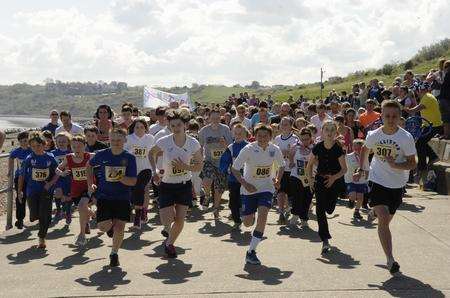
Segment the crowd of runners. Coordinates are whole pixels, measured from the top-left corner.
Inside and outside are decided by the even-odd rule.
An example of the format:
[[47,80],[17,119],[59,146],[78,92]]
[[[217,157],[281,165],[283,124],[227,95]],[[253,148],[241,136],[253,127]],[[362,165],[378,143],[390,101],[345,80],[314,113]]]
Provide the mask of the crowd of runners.
[[[448,137],[449,110],[448,95],[450,61],[442,62],[441,69],[421,77],[408,72],[389,87],[374,79],[366,87],[364,83],[356,84],[350,94],[331,92],[325,100],[309,101],[291,98],[285,102],[277,102],[270,96],[262,100],[248,94],[232,95],[221,104],[198,104],[193,111],[173,101],[169,106],[143,111],[129,103],[124,103],[117,114],[107,105],[99,105],[92,122],[84,128],[72,122],[70,112],[51,110],[51,122],[39,131],[26,131],[18,134],[19,146],[10,153],[9,170],[15,176],[16,200],[16,227],[22,230],[28,203],[30,222],[39,221],[38,248],[45,249],[47,232],[53,218],[65,220],[67,225],[71,225],[73,210],[78,211],[80,233],[73,242],[82,248],[88,241],[92,222],[112,239],[110,266],[119,266],[119,252],[127,223],[135,230],[148,223],[150,205],[158,207],[166,256],[170,258],[177,258],[176,241],[183,229],[188,209],[200,208],[218,220],[226,213],[221,205],[224,192],[228,190],[228,205],[234,230],[254,226],[249,247],[243,254],[246,263],[257,265],[261,263],[257,255],[257,248],[263,238],[270,208],[277,211],[279,224],[307,227],[314,203],[318,226],[318,236],[322,240],[321,254],[332,253],[330,243],[332,228],[327,223],[327,214],[333,214],[338,198],[348,201],[348,206],[354,209],[354,220],[378,220],[378,235],[391,273],[397,273],[400,267],[392,253],[392,240],[389,225],[402,201],[408,180],[427,170],[438,158],[428,144],[432,136]],[[431,129],[426,133],[408,132],[408,121],[420,114]],[[439,102],[434,95],[439,88]],[[361,214],[364,209],[367,219]]]

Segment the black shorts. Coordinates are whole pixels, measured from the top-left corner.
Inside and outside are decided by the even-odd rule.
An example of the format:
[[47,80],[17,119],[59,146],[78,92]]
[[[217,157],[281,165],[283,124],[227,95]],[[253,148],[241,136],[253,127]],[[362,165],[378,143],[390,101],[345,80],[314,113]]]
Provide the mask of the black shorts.
[[290,176],[290,172],[287,172],[285,171],[280,182],[280,187],[278,191],[278,193],[284,193],[289,194],[290,189],[289,186]]
[[370,187],[369,198],[369,206],[372,207],[376,206],[381,205],[387,206],[389,209],[389,213],[393,215],[402,203],[402,199],[404,192],[404,188],[388,188],[374,182],[370,181],[369,183]]
[[159,186],[159,209],[172,206],[176,204],[179,205],[192,206],[193,195],[192,192],[192,184],[190,180],[184,183],[165,183],[161,182]]
[[129,222],[130,220],[131,206],[129,200],[97,200],[97,213],[96,211],[97,218],[97,222],[101,222],[103,221],[117,219],[125,222]]

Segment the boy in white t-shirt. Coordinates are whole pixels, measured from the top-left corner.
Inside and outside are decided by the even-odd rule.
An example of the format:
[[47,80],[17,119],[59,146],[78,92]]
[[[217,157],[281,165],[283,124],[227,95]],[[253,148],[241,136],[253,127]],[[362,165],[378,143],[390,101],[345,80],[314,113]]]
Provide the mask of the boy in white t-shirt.
[[380,241],[387,259],[387,265],[391,274],[395,274],[399,272],[400,266],[394,259],[392,251],[392,238],[389,225],[397,209],[401,205],[405,186],[408,179],[408,172],[416,167],[416,159],[415,161],[416,150],[414,140],[410,133],[398,126],[401,115],[401,105],[396,101],[388,100],[383,102],[382,109],[382,115],[383,125],[379,128],[369,132],[366,139],[366,142],[361,152],[360,167],[359,172],[363,172],[364,167],[364,163],[368,156],[369,150],[373,151],[374,155],[370,165],[369,178],[371,189],[369,194],[370,204],[378,220],[378,233]]
[[359,220],[363,219],[359,211],[362,205],[364,197],[364,194],[368,192],[367,178],[369,169],[368,160],[364,163],[363,173],[358,171],[360,164],[360,155],[362,147],[364,144],[364,140],[360,139],[355,139],[353,142],[353,152],[346,155],[347,172],[344,177],[349,201],[352,202],[352,206],[356,202],[355,210],[353,215],[354,219]]

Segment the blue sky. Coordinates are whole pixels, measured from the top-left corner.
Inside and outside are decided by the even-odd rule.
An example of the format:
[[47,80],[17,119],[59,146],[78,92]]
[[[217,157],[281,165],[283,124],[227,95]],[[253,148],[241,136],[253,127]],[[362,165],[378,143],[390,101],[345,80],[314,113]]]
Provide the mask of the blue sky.
[[323,65],[327,76],[344,75],[351,71],[375,67],[394,61],[404,61],[423,46],[450,36],[450,0],[398,1],[328,0],[324,1],[308,0],[208,0],[102,0],[62,1],[48,0],[32,1],[1,1],[0,20],[0,85],[19,82],[40,83],[47,78],[74,81],[122,80],[134,84],[144,84],[156,86],[188,85],[192,83],[227,84],[247,84],[255,79],[264,84],[292,84],[319,80],[319,69]]

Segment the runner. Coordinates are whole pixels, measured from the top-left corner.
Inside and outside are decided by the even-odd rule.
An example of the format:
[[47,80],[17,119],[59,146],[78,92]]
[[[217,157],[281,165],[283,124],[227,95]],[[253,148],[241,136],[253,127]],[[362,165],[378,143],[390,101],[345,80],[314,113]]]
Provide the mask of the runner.
[[[255,213],[258,212],[256,224],[250,244],[249,248],[246,254],[246,264],[260,265],[261,263],[257,256],[256,251],[257,246],[262,240],[266,224],[268,212],[272,205],[272,200],[275,189],[274,187],[279,188],[282,177],[284,173],[284,160],[283,155],[279,147],[271,143],[272,135],[272,129],[268,125],[260,124],[255,127],[256,142],[251,143],[244,147],[234,161],[231,170],[236,179],[241,185],[242,212],[243,222],[246,227],[252,226],[255,222]],[[278,167],[276,177],[272,171],[275,165]],[[243,169],[243,175],[241,175],[240,169]]]
[[370,195],[370,205],[373,209],[374,213],[369,213],[369,219],[371,219],[373,214],[378,218],[378,233],[381,244],[387,259],[387,265],[391,274],[399,273],[400,265],[394,260],[392,249],[392,237],[389,225],[393,218],[397,209],[402,204],[403,189],[408,179],[409,174],[408,172],[416,167],[416,159],[415,161],[416,150],[414,140],[410,133],[397,126],[401,115],[401,109],[400,104],[396,101],[389,100],[384,102],[382,106],[382,115],[383,125],[379,128],[368,133],[365,144],[361,152],[360,167],[359,171],[363,171],[364,163],[368,157],[369,149],[373,150],[374,156],[370,164],[369,179],[371,186]]
[[[199,142],[186,134],[186,124],[189,120],[189,113],[184,110],[173,110],[168,113],[168,121],[172,134],[159,139],[151,151],[150,159],[152,166],[152,170],[155,174],[153,177],[154,182],[159,185],[159,207],[161,222],[164,227],[162,234],[167,238],[164,244],[165,252],[169,258],[176,258],[177,254],[174,244],[176,240],[182,231],[188,207],[192,205],[192,193],[191,172],[198,172],[201,170],[203,161]],[[162,178],[155,167],[155,156],[159,156],[162,152],[163,167],[160,170],[163,174]]]
[[203,149],[203,155],[205,158],[202,174],[205,197],[204,206],[208,206],[212,194],[211,193],[213,187],[214,197],[213,212],[215,220],[219,218],[220,201],[223,193],[226,187],[226,175],[220,172],[219,165],[220,157],[232,141],[231,131],[228,126],[220,123],[220,116],[218,110],[212,110],[209,117],[210,123],[204,127],[199,132],[199,141]]
[[338,196],[346,191],[343,177],[346,172],[345,154],[340,144],[336,141],[337,131],[337,127],[335,123],[331,121],[324,121],[322,128],[322,141],[317,144],[313,147],[311,155],[306,168],[307,177],[308,181],[313,181],[313,168],[317,163],[317,173],[315,176],[315,182],[310,184],[310,188],[316,194],[316,212],[319,229],[317,230],[322,241],[322,254],[327,253],[330,249],[329,239],[332,238],[329,231],[326,213],[331,214],[334,212]]
[[57,167],[57,163],[53,155],[44,151],[45,140],[41,132],[33,132],[29,134],[29,143],[33,152],[23,161],[18,183],[18,197],[20,202],[24,205],[24,198],[27,198],[30,211],[30,221],[39,220],[39,230],[38,234],[39,240],[37,248],[46,249],[45,239],[51,220],[52,202],[51,195],[53,186],[59,177],[54,173]]
[[230,167],[232,166],[233,162],[240,152],[248,143],[246,140],[249,134],[249,133],[243,123],[238,123],[233,126],[233,130],[234,142],[230,144],[224,153],[221,157],[220,162],[220,169],[222,173],[228,174],[229,203],[229,207],[231,211],[232,218],[234,222],[234,229],[239,230],[242,222],[240,214],[241,206],[242,205],[240,196],[240,192],[241,184],[237,181],[235,176],[231,172]]
[[86,151],[92,153],[94,153],[100,150],[108,148],[108,146],[102,142],[98,141],[98,137],[99,131],[97,127],[93,126],[88,126],[84,129],[84,133],[86,140]]
[[157,121],[155,124],[151,125],[148,132],[154,136],[161,130],[167,126],[167,113],[166,115],[167,109],[164,107],[159,107],[155,110],[155,114]]
[[313,141],[311,131],[305,127],[300,130],[299,136],[300,140],[296,145],[292,147],[289,156],[289,161],[291,170],[290,177],[290,191],[292,198],[292,213],[293,215],[289,222],[290,225],[296,225],[300,217],[302,227],[307,227],[308,225],[310,207],[313,196],[311,192],[305,170],[307,163],[313,147]]
[[[123,149],[126,139],[126,131],[119,128],[115,128],[111,130],[109,137],[111,148],[98,151],[95,155],[89,162],[87,169],[88,192],[96,199],[97,207],[97,220],[99,229],[104,232],[107,232],[108,236],[112,237],[112,247],[110,255],[110,267],[120,266],[118,252],[123,240],[125,224],[130,220],[130,215],[131,209],[130,205],[131,187],[135,185],[137,180],[136,165],[136,160],[134,156]],[[97,185],[93,184],[94,181],[93,168],[99,166]]]
[[135,156],[137,168],[137,181],[133,189],[131,201],[134,206],[135,215],[133,228],[140,229],[141,227],[141,222],[144,221],[144,213],[146,216],[149,199],[148,196],[145,192],[146,186],[150,182],[152,174],[149,157],[150,151],[154,144],[154,137],[150,134],[148,134],[148,123],[142,118],[136,118],[129,128],[129,133],[125,147],[126,150]]
[[369,168],[368,160],[364,165],[363,172],[359,172],[360,164],[360,157],[361,149],[364,144],[364,141],[360,139],[355,139],[353,142],[353,152],[346,154],[345,160],[346,158],[347,171],[344,177],[345,181],[348,198],[351,203],[348,205],[351,207],[356,204],[355,210],[353,216],[354,220],[361,220],[362,217],[359,211],[363,204],[364,196],[368,191],[367,179]]
[[[70,177],[59,177],[56,183],[54,192],[54,196],[55,204],[57,209],[55,215],[55,220],[61,219],[64,213],[66,225],[70,225],[72,217],[71,218],[70,201]],[[70,135],[66,132],[60,132],[55,136],[56,144],[57,148],[51,151],[56,160],[59,165],[66,161],[65,160],[66,155],[70,153]]]
[[127,130],[133,122],[132,113],[132,108],[129,106],[123,106],[121,110],[121,122],[119,126],[120,127]]
[[70,185],[70,196],[66,202],[69,212],[71,211],[72,203],[77,206],[79,214],[80,234],[76,237],[75,245],[82,247],[86,245],[87,241],[85,235],[90,233],[90,230],[88,222],[93,213],[89,208],[90,199],[88,193],[86,166],[91,157],[90,153],[85,151],[86,145],[85,137],[81,135],[75,135],[71,141],[71,147],[74,153],[67,154],[65,159],[58,167],[57,174],[61,176],[69,176],[71,184]]
[[277,198],[279,218],[278,223],[282,224],[286,224],[289,217],[288,207],[289,181],[291,173],[289,157],[291,150],[299,141],[298,137],[293,134],[292,126],[295,121],[290,117],[283,117],[280,122],[279,126],[281,134],[274,138],[274,144],[278,146],[282,152],[284,157],[285,163],[285,171],[281,180],[280,187],[278,190]]
[[[25,217],[26,213],[26,195],[20,201],[18,194],[18,181],[20,176],[22,163],[26,158],[26,157],[32,153],[28,141],[29,133],[25,131],[26,132],[20,132],[17,137],[20,146],[17,148],[11,151],[8,164],[8,177],[12,174],[14,167],[14,161],[17,160],[16,170],[14,174],[14,186],[17,192],[17,196],[15,201],[16,205],[16,219],[15,226],[19,229],[23,229],[23,221]],[[26,189],[26,182],[23,188]]]

